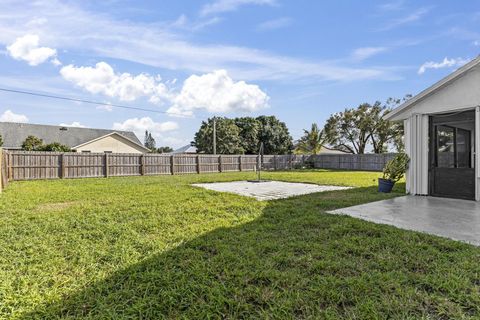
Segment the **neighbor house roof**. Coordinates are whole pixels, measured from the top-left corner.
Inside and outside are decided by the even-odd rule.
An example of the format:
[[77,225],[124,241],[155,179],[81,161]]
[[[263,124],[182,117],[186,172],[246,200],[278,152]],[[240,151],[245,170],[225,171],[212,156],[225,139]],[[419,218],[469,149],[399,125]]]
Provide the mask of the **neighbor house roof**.
[[385,119],[390,120],[397,120],[401,119],[400,115],[414,105],[447,85],[451,83],[472,69],[476,67],[480,64],[480,56],[477,57],[457,70],[434,84],[428,88],[424,90],[396,108],[386,115],[385,114]]
[[332,154],[349,154],[348,152],[332,148],[324,146],[323,146],[320,152],[320,154],[327,154],[325,155]]
[[143,147],[137,136],[133,132],[103,129],[82,128],[34,124],[6,122],[0,122],[0,134],[4,141],[3,148],[20,149],[25,139],[31,135],[42,139],[45,144],[56,142],[70,147],[71,148],[84,144],[88,142],[108,135],[114,133],[118,134]]
[[184,146],[171,152],[172,153],[176,154],[185,153],[197,153],[197,148],[193,146],[189,145],[185,145],[187,146]]

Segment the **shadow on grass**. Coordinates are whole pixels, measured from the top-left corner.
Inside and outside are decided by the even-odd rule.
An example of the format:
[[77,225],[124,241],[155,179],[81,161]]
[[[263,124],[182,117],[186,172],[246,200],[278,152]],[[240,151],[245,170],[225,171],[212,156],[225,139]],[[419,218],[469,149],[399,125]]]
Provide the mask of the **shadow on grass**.
[[447,318],[478,314],[480,303],[478,296],[478,267],[471,257],[479,255],[479,251],[470,246],[434,237],[373,224],[347,217],[324,214],[323,211],[386,198],[394,195],[380,195],[372,187],[307,195],[283,200],[271,201],[257,220],[236,227],[217,229],[170,251],[150,257],[80,291],[64,297],[61,301],[39,307],[24,318],[87,318],[110,319],[129,318],[138,319],[177,318],[304,318],[314,317],[335,318],[401,318],[429,316],[435,318]]

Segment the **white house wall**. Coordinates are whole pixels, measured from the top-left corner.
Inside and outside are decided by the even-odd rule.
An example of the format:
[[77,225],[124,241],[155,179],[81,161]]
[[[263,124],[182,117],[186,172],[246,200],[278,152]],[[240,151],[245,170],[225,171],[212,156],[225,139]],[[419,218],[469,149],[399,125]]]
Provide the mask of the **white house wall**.
[[404,121],[405,131],[405,146],[406,152],[410,158],[410,164],[406,174],[407,185],[406,187],[408,193],[416,195],[428,195],[428,129],[429,123],[427,115],[415,114]]
[[476,185],[476,200],[480,202],[480,107],[476,107],[476,137],[475,142],[476,165],[475,163],[476,171],[477,182]]
[[117,135],[110,135],[97,140],[91,142],[76,148],[76,152],[88,151],[93,153],[98,152],[129,153],[144,153],[145,151],[139,147],[139,146],[132,142]]

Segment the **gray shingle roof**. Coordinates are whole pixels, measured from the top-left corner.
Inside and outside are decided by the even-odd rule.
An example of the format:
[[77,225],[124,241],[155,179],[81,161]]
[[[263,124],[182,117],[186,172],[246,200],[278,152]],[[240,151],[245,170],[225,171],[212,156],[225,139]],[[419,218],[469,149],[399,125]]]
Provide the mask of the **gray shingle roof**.
[[141,145],[142,145],[138,138],[133,132],[102,129],[67,127],[48,125],[33,124],[6,122],[0,122],[0,134],[2,137],[4,142],[3,147],[6,148],[15,149],[20,148],[25,139],[30,135],[32,135],[42,139],[45,144],[56,142],[72,147],[77,146],[84,143],[108,134],[115,132]]
[[177,149],[170,153],[176,154],[189,153],[197,153],[197,148],[193,146],[189,145],[187,145],[182,147],[178,149]]

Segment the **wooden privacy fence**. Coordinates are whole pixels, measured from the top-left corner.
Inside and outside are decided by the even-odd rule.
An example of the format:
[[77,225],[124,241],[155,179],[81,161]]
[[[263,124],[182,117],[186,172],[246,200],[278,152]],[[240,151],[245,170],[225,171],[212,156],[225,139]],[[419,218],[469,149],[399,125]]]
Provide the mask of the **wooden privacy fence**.
[[[7,163],[5,167],[7,179],[11,181],[18,180],[98,177],[121,176],[156,175],[189,174],[228,172],[249,171],[256,170],[260,157],[255,155],[201,155],[179,154],[175,155],[163,154],[127,154],[105,153],[70,153],[10,151],[6,153]],[[307,156],[287,155],[270,156],[264,155],[263,160],[263,169],[280,170],[291,169],[306,162]]]
[[388,161],[394,158],[396,154],[394,153],[387,153],[383,154],[346,154],[324,155],[319,155],[311,156],[309,160],[313,162],[315,168],[332,169],[357,170],[374,171],[382,171]]
[[254,155],[233,155],[147,154],[86,153],[29,152],[25,151],[3,151],[1,157],[1,182],[2,188],[10,181],[23,180],[97,177],[124,176],[190,174],[248,171],[256,170],[258,163],[262,161],[262,168],[266,170],[286,170],[304,166],[307,162],[313,164],[314,168],[381,171],[389,159],[393,158],[394,154],[338,155],[317,155],[313,156],[291,155],[265,155],[261,157]]

